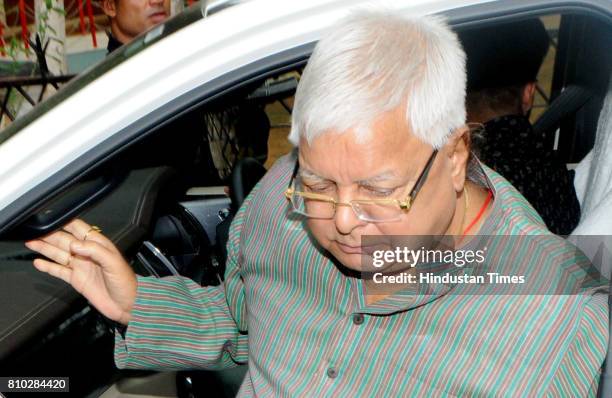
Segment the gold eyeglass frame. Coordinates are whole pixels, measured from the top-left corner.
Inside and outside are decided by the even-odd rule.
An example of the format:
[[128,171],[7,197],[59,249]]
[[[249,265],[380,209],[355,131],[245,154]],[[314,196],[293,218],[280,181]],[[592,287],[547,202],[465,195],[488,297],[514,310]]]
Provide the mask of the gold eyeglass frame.
[[338,206],[350,206],[355,214],[360,220],[368,222],[390,222],[397,219],[387,220],[378,220],[364,219],[362,215],[356,209],[354,204],[394,204],[398,205],[400,209],[406,213],[410,210],[418,193],[424,184],[438,152],[438,150],[434,150],[421,173],[412,189],[404,200],[394,199],[356,199],[349,202],[340,202],[329,196],[310,192],[296,191],[294,186],[296,177],[299,169],[299,163],[297,159],[288,188],[284,192],[285,197],[293,204],[292,198],[295,194],[306,199],[310,199],[334,204],[334,211],[331,217],[312,217],[300,212],[293,206],[294,211],[307,217],[314,218],[330,219],[334,217]]

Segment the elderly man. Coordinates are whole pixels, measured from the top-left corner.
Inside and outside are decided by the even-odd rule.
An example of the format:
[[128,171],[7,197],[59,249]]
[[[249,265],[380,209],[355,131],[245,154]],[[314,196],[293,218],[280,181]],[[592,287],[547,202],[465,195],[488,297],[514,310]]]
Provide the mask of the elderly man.
[[[249,369],[239,394],[243,396],[489,396],[586,396],[595,392],[607,342],[607,296],[582,286],[589,268],[566,242],[550,234],[534,211],[508,182],[470,157],[464,105],[465,85],[464,54],[454,33],[438,18],[427,17],[408,19],[382,13],[363,12],[343,20],[317,46],[305,70],[296,94],[291,138],[299,150],[277,162],[244,202],[231,227],[224,287],[201,287],[183,277],[156,278],[136,276],[111,242],[81,220],[72,221],[64,230],[26,244],[51,260],[35,259],[36,268],[68,281],[108,317],[128,327],[116,336],[115,360],[119,368],[176,369],[229,367],[236,363],[248,363]],[[514,295],[453,295],[447,286],[407,296],[401,289],[373,292],[363,261],[372,251],[363,242],[367,236],[444,235],[457,237],[460,245],[471,245],[477,234],[545,236],[520,249],[501,239],[494,248],[506,259],[546,271],[547,286],[562,294]],[[571,285],[569,294],[561,281]]]
[[107,49],[109,53],[120,47],[121,45],[129,43],[137,36],[155,25],[164,21],[170,16],[170,0],[101,0],[101,7],[105,14],[109,17],[110,25],[109,39]]

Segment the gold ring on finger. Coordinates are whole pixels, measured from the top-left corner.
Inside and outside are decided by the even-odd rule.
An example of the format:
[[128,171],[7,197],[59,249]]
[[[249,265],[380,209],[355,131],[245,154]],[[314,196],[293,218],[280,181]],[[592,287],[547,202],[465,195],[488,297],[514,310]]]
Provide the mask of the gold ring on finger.
[[86,241],[89,235],[92,231],[99,232],[103,231],[98,226],[92,225],[88,231],[85,234],[83,238],[83,241]]

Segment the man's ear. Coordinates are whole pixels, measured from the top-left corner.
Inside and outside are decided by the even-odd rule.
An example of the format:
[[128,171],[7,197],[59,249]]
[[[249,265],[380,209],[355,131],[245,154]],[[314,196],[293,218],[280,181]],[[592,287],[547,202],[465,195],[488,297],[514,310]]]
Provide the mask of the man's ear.
[[463,190],[465,182],[467,170],[467,165],[470,154],[470,134],[468,126],[462,126],[453,132],[443,150],[445,154],[449,157],[451,170],[451,178],[456,192],[460,192]]
[[521,109],[524,115],[525,115],[531,110],[533,106],[534,100],[537,84],[536,82],[531,82],[526,84],[523,88],[521,96]]
[[116,5],[116,0],[102,0],[101,3],[102,9],[105,14],[109,17],[111,18],[115,18],[117,14]]

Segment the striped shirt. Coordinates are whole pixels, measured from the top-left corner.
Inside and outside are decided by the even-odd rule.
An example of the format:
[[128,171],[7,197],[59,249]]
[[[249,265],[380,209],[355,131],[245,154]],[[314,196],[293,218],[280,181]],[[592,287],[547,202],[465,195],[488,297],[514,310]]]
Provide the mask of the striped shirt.
[[[291,216],[284,195],[296,157],[292,154],[280,159],[248,196],[231,226],[225,282],[220,287],[202,287],[184,277],[138,277],[138,291],[125,338],[116,334],[115,361],[119,368],[170,370],[231,367],[238,363],[248,363],[248,372],[239,392],[239,396],[507,396],[594,396],[607,347],[608,329],[607,295],[592,288],[579,294],[551,295],[442,295],[431,300],[407,300],[395,296],[367,305],[360,280],[342,273],[309,236],[302,219]],[[549,234],[537,213],[506,180],[474,159],[470,162],[469,178],[493,191],[495,201],[481,230],[500,235],[536,235]],[[561,239],[554,238],[556,245],[536,247],[523,254],[554,275],[558,259],[576,255],[575,250]]]

